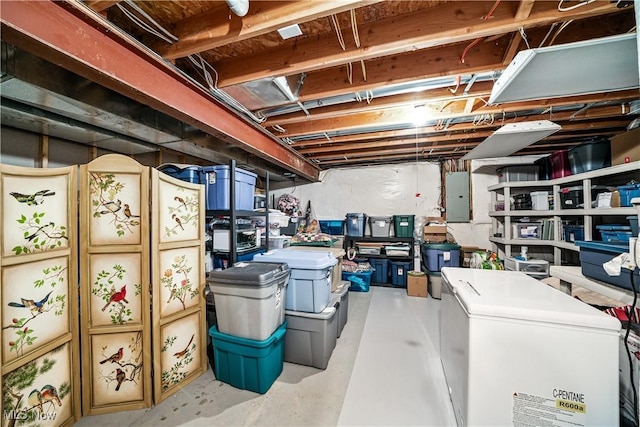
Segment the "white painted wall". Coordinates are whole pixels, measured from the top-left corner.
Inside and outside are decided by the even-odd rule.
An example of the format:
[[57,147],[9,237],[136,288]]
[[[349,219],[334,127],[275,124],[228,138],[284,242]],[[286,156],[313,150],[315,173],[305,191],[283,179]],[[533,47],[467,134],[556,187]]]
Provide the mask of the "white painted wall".
[[[322,172],[320,176],[322,182],[280,189],[272,192],[276,201],[281,194],[291,194],[299,199],[303,212],[309,200],[318,219],[344,219],[347,213],[361,212],[370,216],[402,214],[416,215],[415,227],[420,230],[425,216],[441,216],[440,188],[441,184],[440,166],[435,163],[422,162],[388,166],[375,166],[362,168],[334,169]],[[495,168],[484,169],[479,173],[471,175],[471,186],[474,217],[470,223],[461,223],[449,224],[449,231],[460,245],[490,248],[489,236],[491,231],[491,220],[488,215],[490,196],[485,188],[498,182]]]

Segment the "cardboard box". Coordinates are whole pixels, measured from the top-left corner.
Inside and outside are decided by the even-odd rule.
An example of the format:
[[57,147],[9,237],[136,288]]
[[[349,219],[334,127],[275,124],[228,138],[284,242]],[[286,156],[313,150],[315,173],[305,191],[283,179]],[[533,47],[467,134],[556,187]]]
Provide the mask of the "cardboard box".
[[627,132],[617,135],[611,139],[611,165],[617,165],[638,161],[640,160],[640,128],[636,128]]
[[473,253],[474,252],[484,250],[479,247],[475,246],[461,246],[460,251],[461,261],[460,265],[463,267],[469,267],[470,260]]
[[423,242],[434,243],[443,243],[447,241],[446,232],[445,234],[435,233],[423,233]]
[[422,297],[426,298],[428,293],[427,286],[427,278],[425,272],[415,271],[409,271],[407,275],[407,294],[410,296]]

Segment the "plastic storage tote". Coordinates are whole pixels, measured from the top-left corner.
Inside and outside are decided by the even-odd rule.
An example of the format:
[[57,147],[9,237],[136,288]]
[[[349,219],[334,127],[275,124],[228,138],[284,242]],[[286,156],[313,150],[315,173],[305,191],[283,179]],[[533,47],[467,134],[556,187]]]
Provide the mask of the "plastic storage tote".
[[550,265],[548,261],[544,260],[519,260],[512,257],[506,257],[504,260],[504,268],[508,271],[519,271],[537,279],[541,279],[549,277],[549,271]]
[[551,179],[551,173],[552,173],[551,169],[550,156],[541,157],[533,163],[539,167],[538,180],[547,180]]
[[390,228],[392,220],[392,216],[369,216],[368,221],[369,219],[370,232],[372,237],[390,237]]
[[563,227],[564,231],[565,241],[570,242],[574,242],[580,240],[584,240],[584,225],[564,225]]
[[449,243],[434,244],[426,243],[421,244],[421,252],[424,266],[431,272],[440,272],[442,267],[459,267],[460,257],[460,245]]
[[515,165],[513,166],[509,166],[498,168],[496,172],[497,172],[500,183],[505,182],[528,181],[537,181],[539,176],[539,165]]
[[389,282],[389,260],[385,258],[371,258],[367,261],[369,261],[370,265],[375,269],[371,278],[371,282],[385,284]]
[[[631,279],[631,275],[629,270],[622,270],[619,276],[609,276],[604,269],[603,264],[625,252],[628,252],[628,244],[619,244],[585,241],[577,241],[575,244],[580,247],[579,259],[580,258],[582,274],[587,277],[605,282],[625,289],[632,290]],[[634,280],[637,289],[640,282],[640,273],[637,266],[633,272]]]
[[365,232],[366,215],[363,213],[346,213],[346,235],[351,236],[359,237],[363,237]]
[[391,275],[391,284],[395,286],[399,286],[406,287],[407,283],[407,277],[408,273],[411,269],[413,263],[410,261],[390,261]]
[[286,311],[285,316],[287,324],[287,334],[285,342],[284,361],[314,367],[325,370],[336,345],[338,322],[336,307],[328,307],[319,313],[309,313],[294,311]]
[[628,216],[627,219],[629,221],[631,229],[632,237],[635,236],[637,237],[639,234],[639,225],[638,216],[636,215],[631,215],[633,216]]
[[572,147],[568,152],[568,156],[571,170],[574,175],[585,172],[611,166],[611,158],[610,141],[607,139],[588,142]]
[[533,210],[549,210],[549,191],[535,191],[530,193],[531,201]]
[[215,326],[211,327],[209,331],[212,341],[215,365],[214,370],[216,379],[240,389],[248,390],[262,394],[266,393],[282,372],[285,352],[285,337],[287,330],[286,321],[270,336],[265,340],[253,340],[237,337],[219,332]]
[[374,271],[358,272],[350,272],[342,271],[342,281],[349,281],[350,283],[349,291],[363,292],[367,292],[370,290],[371,278]]
[[344,280],[339,287],[332,294],[332,298],[329,306],[335,307],[337,311],[338,322],[337,333],[337,337],[339,338],[344,327],[348,321],[348,312],[349,294],[349,290],[350,282]]
[[631,199],[638,197],[640,197],[640,184],[631,184],[633,185],[618,186],[617,189],[620,195],[620,207],[632,207]]
[[290,271],[286,263],[277,263],[241,262],[225,270],[211,271],[207,279],[208,285],[213,293],[216,310],[218,332],[255,340],[265,340],[284,322],[285,297]]
[[203,184],[203,172],[202,167],[195,165],[166,163],[158,166],[157,169],[162,172],[180,180],[192,183],[199,184]]
[[571,168],[569,163],[568,150],[559,150],[554,152],[548,157],[551,167],[551,179],[561,178],[572,175]]
[[414,221],[415,215],[393,215],[394,223],[394,233],[395,237],[413,237],[414,229]]
[[[213,265],[214,269],[224,269],[228,267],[229,263],[229,253],[216,251],[213,255]],[[238,251],[236,255],[236,262],[247,261],[252,261],[254,256],[259,253],[265,252],[265,249],[260,248],[260,249],[253,248],[245,250]]]
[[[561,204],[561,209],[579,209],[585,208],[584,203],[584,199],[583,186],[574,186],[570,187],[561,188],[559,193]],[[600,192],[607,191],[607,187],[593,185],[591,188],[591,198],[592,202],[597,200],[597,194]]]
[[628,243],[630,238],[632,235],[631,227],[626,225],[597,225],[596,228],[601,234],[601,241],[609,243],[618,243],[623,244]]
[[[219,165],[215,166],[207,166],[202,168],[204,176],[204,181],[202,182],[206,187],[206,206],[207,210],[229,210],[231,206],[230,203],[230,168],[228,165]],[[253,210],[255,187],[257,175],[253,173],[239,168],[235,168],[235,209],[240,210]]]
[[344,235],[344,230],[345,220],[319,220],[320,228],[321,232],[326,234],[333,235]]
[[330,251],[313,251],[278,249],[256,255],[253,261],[271,263],[287,263],[290,270],[289,282],[286,289],[285,310],[291,310],[318,313],[329,305],[331,292],[332,272],[332,267],[337,264],[337,260]]

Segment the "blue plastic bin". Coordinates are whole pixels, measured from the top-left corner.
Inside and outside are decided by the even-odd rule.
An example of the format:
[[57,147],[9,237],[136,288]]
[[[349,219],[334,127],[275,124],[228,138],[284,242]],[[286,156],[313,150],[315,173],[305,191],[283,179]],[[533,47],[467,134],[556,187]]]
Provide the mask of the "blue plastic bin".
[[421,252],[423,259],[423,263],[427,269],[432,272],[440,272],[442,267],[459,267],[460,261],[460,246],[456,244],[446,243],[435,244],[427,243],[423,243],[421,247]]
[[623,244],[628,242],[632,234],[631,230],[631,226],[621,225],[599,225],[595,227],[600,231],[602,242],[613,243],[619,243]]
[[631,229],[632,234],[632,238],[634,236],[638,236],[639,232],[640,232],[639,227],[638,215],[632,215],[632,216],[628,216],[627,219],[629,221]]
[[333,235],[344,235],[344,230],[345,220],[319,220],[321,232],[326,234]]
[[[605,282],[625,289],[632,290],[630,270],[622,269],[620,276],[608,276],[602,265],[624,252],[628,252],[628,245],[607,243],[592,241],[576,241],[575,244],[580,247],[579,259],[580,258],[582,274],[587,277]],[[640,289],[640,272],[636,266],[633,275],[636,289]]]
[[567,242],[574,242],[580,240],[584,240],[584,225],[563,225],[565,240]]
[[202,184],[203,174],[202,167],[196,165],[178,164],[167,163],[167,164],[158,165],[157,169],[162,172],[180,180],[192,183],[198,184]]
[[216,379],[240,389],[249,390],[262,394],[266,393],[282,372],[284,359],[284,346],[287,323],[286,320],[268,339],[260,341],[220,333],[214,325],[209,330],[212,341],[215,365],[215,375]]
[[385,258],[370,258],[369,261],[370,265],[375,269],[371,279],[372,283],[380,283],[385,284],[389,282],[389,260]]
[[[230,167],[226,165],[218,165],[216,166],[206,166],[202,168],[203,174],[203,183],[206,188],[206,206],[207,210],[230,210]],[[255,186],[257,175],[251,172],[239,168],[235,168],[235,209],[240,210],[253,210],[254,204],[254,200]]]
[[363,213],[346,213],[346,235],[351,236],[359,237],[363,237],[365,232],[366,215]]
[[[224,269],[229,267],[229,252],[215,252],[213,255],[213,265],[214,269],[219,268]],[[237,262],[246,261],[251,261],[255,255],[260,254],[265,252],[265,249],[262,248],[258,249],[251,249],[241,252],[237,252],[236,256]]]
[[364,292],[368,292],[370,289],[371,280],[373,271],[361,272],[356,273],[343,271],[342,274],[342,280],[349,281],[350,283],[349,291]]
[[391,285],[398,286],[407,287],[407,279],[408,273],[411,269],[412,261],[390,261],[391,275]]
[[640,196],[640,184],[634,184],[632,185],[618,186],[617,189],[620,195],[620,207],[632,207],[631,200],[632,199]]

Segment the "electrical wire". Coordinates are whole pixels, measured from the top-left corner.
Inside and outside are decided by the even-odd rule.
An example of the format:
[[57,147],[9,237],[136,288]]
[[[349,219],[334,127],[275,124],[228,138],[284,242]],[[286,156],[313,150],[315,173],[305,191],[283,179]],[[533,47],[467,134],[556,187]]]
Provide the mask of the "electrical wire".
[[119,3],[115,5],[122,11],[122,13],[141,28],[146,31],[160,38],[170,44],[174,43],[172,40],[154,29],[131,12]]
[[550,46],[554,43],[555,40],[558,36],[569,24],[573,22],[573,20],[570,20],[563,22],[554,35],[549,43],[549,47]]
[[346,50],[346,46],[342,35],[341,29],[337,20],[337,18],[335,14],[333,14],[329,16],[336,32],[337,38],[342,50]]
[[524,41],[527,47],[527,49],[530,49],[530,46],[525,31],[523,27],[519,27],[519,32],[521,37]]
[[470,48],[471,48],[477,44],[479,42],[485,38],[483,37],[481,37],[476,39],[467,46],[464,50],[461,56],[460,61],[463,65],[465,62],[465,58]]
[[491,18],[494,11],[495,11],[501,0],[496,0],[493,6],[490,10],[482,19],[487,20]]
[[596,1],[597,0],[591,0],[581,1],[578,3],[572,6],[566,7],[562,7],[562,3],[563,4],[565,0],[560,0],[558,4],[558,11],[563,12],[570,11],[587,5]]
[[163,27],[142,9],[134,2],[131,0],[125,0],[126,4],[127,4],[158,28],[161,32],[174,41],[179,41],[178,37],[168,31]]
[[353,34],[356,47],[360,49],[360,44],[359,33],[357,25],[356,18],[355,10],[351,8],[350,12],[352,27]]
[[538,47],[542,47],[550,35],[558,24],[556,23],[558,22],[555,22],[551,24],[551,25],[548,32],[547,32],[545,36],[541,42]]

